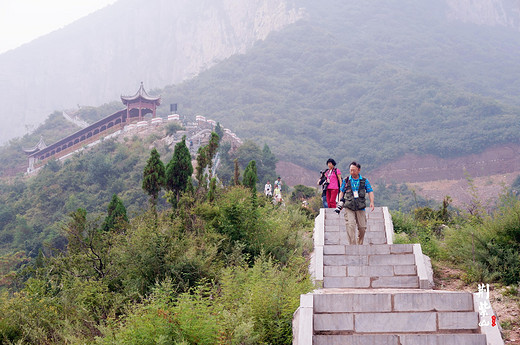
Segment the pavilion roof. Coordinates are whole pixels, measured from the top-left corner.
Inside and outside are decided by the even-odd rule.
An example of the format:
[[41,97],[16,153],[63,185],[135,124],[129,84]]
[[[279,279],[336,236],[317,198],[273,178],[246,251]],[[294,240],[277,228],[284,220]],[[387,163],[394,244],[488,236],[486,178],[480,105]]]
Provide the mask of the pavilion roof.
[[23,151],[29,155],[41,150],[47,147],[47,146],[44,141],[43,136],[40,136],[40,140],[39,141],[34,147],[28,148],[23,148]]
[[140,99],[143,100],[156,103],[158,105],[160,105],[160,96],[156,97],[150,96],[145,90],[142,81],[139,90],[134,95],[130,96],[125,96],[121,95],[121,99],[123,103],[123,104],[127,105],[128,103],[136,101]]

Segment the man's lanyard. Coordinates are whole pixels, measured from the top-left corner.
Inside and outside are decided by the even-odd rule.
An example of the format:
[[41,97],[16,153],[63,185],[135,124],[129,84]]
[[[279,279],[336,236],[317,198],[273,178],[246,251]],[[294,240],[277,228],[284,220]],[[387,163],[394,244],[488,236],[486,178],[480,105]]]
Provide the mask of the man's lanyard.
[[350,186],[351,186],[353,191],[355,190],[359,190],[359,179],[355,180],[354,180],[351,175],[350,178]]

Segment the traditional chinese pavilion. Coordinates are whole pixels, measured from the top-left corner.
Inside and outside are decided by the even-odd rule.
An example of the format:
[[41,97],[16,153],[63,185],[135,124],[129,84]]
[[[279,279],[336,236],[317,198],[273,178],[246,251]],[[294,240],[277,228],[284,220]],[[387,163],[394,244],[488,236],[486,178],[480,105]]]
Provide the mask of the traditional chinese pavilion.
[[129,120],[133,118],[137,118],[139,122],[143,119],[146,114],[151,113],[153,118],[157,117],[156,116],[156,109],[160,104],[160,97],[153,97],[147,94],[143,86],[143,84],[141,81],[141,85],[137,93],[132,96],[121,96],[122,103],[127,106],[126,117]]
[[142,81],[140,87],[134,96],[121,96],[121,99],[126,108],[118,111],[48,146],[45,143],[41,137],[38,144],[31,148],[23,150],[28,155],[29,163],[28,172],[34,171],[36,167],[43,165],[48,158],[58,159],[71,153],[82,147],[108,135],[123,129],[125,125],[129,124],[135,121],[142,121],[147,114],[152,114],[152,118],[156,118],[156,110],[160,103],[160,96],[156,97],[151,96],[145,91]]

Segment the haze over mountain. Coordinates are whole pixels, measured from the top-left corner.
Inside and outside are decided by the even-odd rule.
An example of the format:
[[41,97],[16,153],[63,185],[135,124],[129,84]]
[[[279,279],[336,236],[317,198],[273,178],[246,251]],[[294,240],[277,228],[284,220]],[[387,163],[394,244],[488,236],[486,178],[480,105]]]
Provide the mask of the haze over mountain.
[[185,0],[119,0],[119,1],[76,22],[19,48],[0,55],[0,99],[3,105],[3,123],[0,129],[0,143],[24,133],[43,121],[52,111],[67,108],[75,108],[79,105],[97,105],[117,99],[122,94],[134,94],[142,80],[149,89],[176,83],[195,75],[200,71],[231,55],[245,52],[256,40],[263,39],[271,32],[294,22],[304,15],[301,11],[284,1],[270,0],[251,0],[238,2],[229,0],[212,1],[206,0],[189,1]]
[[[149,87],[157,88],[176,82],[174,71],[181,70],[192,76],[211,64],[216,64],[193,79],[155,91],[163,96],[163,104],[179,103],[181,113],[207,115],[236,131],[239,136],[266,142],[279,157],[315,169],[326,156],[333,155],[340,160],[363,159],[373,167],[405,153],[434,154],[445,157],[480,152],[488,146],[519,141],[520,65],[519,3],[506,0],[452,1],[377,1],[365,2],[330,0],[318,3],[311,1],[292,2],[260,1],[242,7],[226,2],[197,2],[177,17],[192,24],[184,38],[196,42],[187,49],[177,43],[173,34],[188,24],[159,29],[169,16],[165,10],[155,19],[157,11],[151,11],[147,21],[138,21],[138,2],[127,0],[76,23],[84,35],[66,35],[68,28],[56,33],[72,40],[87,36],[88,47],[71,59],[56,65],[58,71],[33,65],[50,80],[57,80],[68,87],[59,94],[53,88],[31,87],[24,90],[38,96],[27,96],[21,103],[27,106],[36,98],[74,101],[71,105],[90,103],[89,99],[115,100],[120,93],[134,93],[140,79]],[[104,38],[96,40],[89,39],[95,35],[87,33],[96,17],[97,28],[103,23],[119,23],[100,31]],[[110,17],[108,10],[119,18],[123,12],[135,25],[124,31],[120,20]],[[246,52],[215,63],[215,56],[229,56],[238,51]],[[153,1],[146,5],[151,8],[157,4],[169,9],[164,3]],[[12,88],[1,93],[20,92],[24,88]],[[38,120],[48,113],[32,112]],[[158,111],[167,114],[167,105]],[[255,43],[258,37],[266,40]]]

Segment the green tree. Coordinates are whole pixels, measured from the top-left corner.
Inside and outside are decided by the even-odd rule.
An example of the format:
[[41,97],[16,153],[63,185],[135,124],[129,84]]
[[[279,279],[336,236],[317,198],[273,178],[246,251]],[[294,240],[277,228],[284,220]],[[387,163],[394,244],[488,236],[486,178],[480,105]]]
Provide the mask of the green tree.
[[191,156],[188,148],[186,145],[186,136],[183,136],[182,140],[175,145],[173,156],[172,158],[166,167],[166,189],[175,193],[175,202],[171,203],[176,206],[179,200],[180,193],[186,190],[190,178],[193,172],[193,167],[191,161]]
[[231,146],[230,142],[224,142],[220,144],[219,151],[220,163],[219,165],[217,174],[220,180],[224,185],[228,185],[232,184],[233,178],[233,161],[230,154]]
[[291,195],[290,199],[295,202],[303,198],[304,199],[308,199],[316,195],[316,190],[315,188],[311,188],[300,184],[301,185],[298,185],[294,186],[294,190]]
[[207,167],[209,174],[210,180],[213,176],[212,170],[213,160],[217,152],[219,145],[219,139],[218,135],[214,132],[212,132],[208,145],[199,148],[198,152],[197,161],[196,177],[199,182],[199,188],[206,188],[208,183],[207,179],[208,177],[205,173]]
[[127,212],[125,207],[121,199],[114,193],[113,196],[108,206],[107,211],[107,215],[102,226],[102,229],[107,232],[117,230],[124,230],[128,222]]
[[257,170],[256,163],[253,159],[252,161],[250,161],[244,172],[243,185],[249,187],[255,194],[256,192],[257,174]]
[[224,135],[224,131],[221,125],[220,126],[220,122],[217,122],[217,124],[214,131],[218,136],[219,138],[219,142],[220,140],[221,139],[222,139]]
[[259,181],[264,182],[268,180],[275,180],[276,176],[276,164],[278,160],[272,152],[267,144],[264,144],[264,147],[262,151],[262,160],[260,165],[258,168],[258,177]]
[[[208,156],[208,166],[211,170],[213,164],[213,160],[218,150],[220,137],[214,132],[212,132],[211,135],[207,150]],[[212,173],[210,170],[210,178],[213,178]]]
[[213,202],[215,200],[216,192],[216,179],[215,177],[211,179],[208,193],[207,197],[209,202]]
[[154,147],[151,152],[150,156],[144,169],[143,176],[142,188],[150,195],[150,201],[154,208],[156,206],[157,202],[158,195],[164,185],[165,179],[165,168],[163,163],[160,159],[160,155]]
[[207,146],[202,146],[198,148],[197,157],[196,178],[198,182],[198,189],[202,188],[206,188],[207,182],[206,184],[205,170],[208,164],[208,153]]

